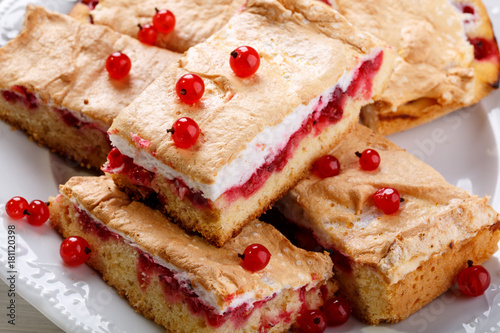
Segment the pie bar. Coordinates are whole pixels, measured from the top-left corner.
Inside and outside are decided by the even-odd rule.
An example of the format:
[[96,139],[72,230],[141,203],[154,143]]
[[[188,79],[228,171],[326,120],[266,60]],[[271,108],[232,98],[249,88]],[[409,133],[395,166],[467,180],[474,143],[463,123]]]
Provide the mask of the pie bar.
[[430,0],[403,2],[396,0],[371,1],[367,0],[352,1],[346,0],[335,0],[333,5],[358,28],[369,32],[395,48],[398,52],[394,71],[385,91],[373,104],[368,105],[362,109],[361,118],[364,124],[381,134],[385,135],[404,130],[430,121],[457,109],[474,104],[498,87],[500,64],[500,55],[486,9],[480,0]]
[[[47,11],[41,7],[28,5],[23,30],[18,37],[12,40],[0,49],[0,118],[13,125],[27,132],[35,141],[75,160],[83,165],[98,168],[106,161],[106,157],[111,148],[107,133],[109,126],[120,110],[130,103],[167,65],[180,57],[177,53],[144,45],[132,38],[117,33],[106,27],[83,24],[67,16]],[[111,79],[105,67],[107,57],[115,51],[121,51],[129,56],[133,65],[127,78],[120,80]]]
[[[276,204],[286,218],[302,227],[302,235],[310,230],[320,246],[331,251],[334,264],[335,279],[339,281],[339,290],[349,301],[355,315],[367,323],[398,322],[424,306],[452,286],[456,275],[472,260],[474,264],[480,264],[496,252],[500,234],[500,223],[498,214],[489,206],[487,198],[480,198],[449,184],[433,169],[384,138],[359,124],[330,154],[338,158],[341,168],[340,175],[322,179],[313,174],[309,175]],[[386,187],[396,189],[404,200],[396,213],[384,214],[374,203],[374,192]],[[380,154],[380,164],[375,171],[366,171],[361,168],[356,152],[363,152],[367,148],[374,149]]]
[[139,30],[138,23],[142,26],[152,23],[152,19],[156,12],[155,8],[161,10],[169,10],[175,15],[175,27],[173,31],[166,34],[158,33],[155,45],[175,51],[182,52],[199,43],[203,42],[227,23],[231,17],[244,8],[245,0],[207,0],[203,1],[189,0],[100,0],[97,6],[90,11],[81,4],[76,4],[73,14],[82,17],[82,13],[89,12],[93,23],[107,26],[118,32],[137,38]]
[[[128,107],[116,118],[109,132],[112,143],[117,149],[111,152],[103,170],[112,174],[119,187],[138,200],[158,201],[162,210],[175,218],[184,228],[198,232],[213,244],[220,246],[239,232],[244,225],[257,217],[300,179],[313,161],[331,148],[358,120],[360,107],[370,101],[372,95],[380,91],[390,71],[391,55],[378,40],[354,30],[346,20],[328,6],[316,1],[258,0],[248,2],[246,11],[233,17],[226,26],[208,40],[189,49],[178,63],[171,66]],[[241,45],[248,45],[260,53],[260,66],[255,74],[245,78],[236,76],[230,66],[230,53]],[[192,73],[200,75],[206,90],[200,102],[186,105],[176,94],[176,84],[181,77]],[[193,147],[181,148],[172,140],[172,125],[180,118],[192,118],[202,131]]]
[[[255,220],[248,224],[237,237],[231,240],[222,248],[213,247],[200,237],[189,235],[158,212],[140,203],[131,201],[127,195],[119,191],[111,179],[104,177],[74,177],[60,188],[61,195],[50,199],[51,223],[64,237],[79,236],[86,239],[91,249],[89,264],[101,274],[106,282],[116,288],[138,312],[166,327],[168,332],[287,332],[302,312],[320,307],[338,288],[329,280],[332,276],[332,263],[327,253],[308,252],[294,246],[271,225]],[[254,273],[243,269],[239,255],[252,243],[263,244],[272,255],[267,267]]]

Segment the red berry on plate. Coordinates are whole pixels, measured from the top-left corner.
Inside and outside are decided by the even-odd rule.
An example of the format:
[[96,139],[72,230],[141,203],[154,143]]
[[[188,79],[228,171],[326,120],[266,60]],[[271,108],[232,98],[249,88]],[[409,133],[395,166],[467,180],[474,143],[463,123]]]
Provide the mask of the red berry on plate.
[[174,29],[176,20],[174,15],[171,11],[167,10],[160,10],[156,9],[156,13],[153,17],[152,21],[154,26],[158,32],[166,34],[171,32]]
[[9,200],[6,204],[5,208],[7,215],[13,219],[20,219],[26,215],[25,212],[28,208],[29,206],[27,200],[22,197],[18,196],[16,196]]
[[49,210],[47,206],[47,204],[42,201],[38,200],[33,200],[29,205],[28,209],[27,220],[29,224],[37,226],[41,225],[47,221],[49,217]]
[[472,261],[468,261],[469,267],[465,268],[458,274],[457,279],[458,286],[464,295],[476,297],[482,295],[490,285],[490,275],[488,271],[482,266],[478,265],[474,266]]
[[199,125],[192,119],[188,117],[182,117],[175,121],[172,128],[167,131],[172,134],[172,138],[176,146],[180,148],[186,149],[192,147],[196,142],[200,133]]
[[146,24],[142,26],[139,23],[138,28],[139,26],[138,39],[139,41],[145,44],[151,45],[155,45],[157,37],[157,32],[156,28],[152,25],[150,24]]
[[230,53],[230,66],[235,74],[240,77],[247,77],[253,75],[258,69],[260,65],[260,56],[257,51],[253,48],[249,46],[240,46]]
[[336,326],[344,324],[349,319],[351,312],[350,305],[347,300],[342,297],[333,297],[325,302],[322,309],[325,314],[329,326]]
[[300,332],[307,333],[319,333],[324,332],[327,326],[325,314],[318,310],[309,310],[302,313],[298,319],[298,325],[300,329]]
[[268,264],[271,258],[271,254],[268,249],[264,246],[260,244],[250,244],[245,250],[243,255],[238,256],[243,259],[241,265],[245,269],[249,271],[254,272],[264,269]]
[[198,102],[202,97],[204,93],[205,87],[204,83],[201,77],[195,74],[185,74],[177,81],[176,86],[176,92],[181,101],[187,104],[193,104]]
[[401,199],[399,194],[397,190],[393,188],[388,187],[384,187],[376,191],[373,197],[376,207],[380,209],[386,214],[392,214],[398,211],[400,205]]
[[61,243],[60,250],[60,255],[63,260],[67,265],[72,266],[77,266],[83,264],[89,260],[91,251],[88,242],[84,238],[77,236],[72,236],[67,238]]
[[325,178],[335,176],[340,173],[340,164],[337,158],[331,155],[325,155],[316,161],[313,166],[313,173],[317,175],[317,176],[321,178]]
[[106,63],[106,69],[111,77],[118,80],[123,78],[127,76],[131,69],[131,61],[129,57],[125,54],[121,52],[114,52],[107,58]]
[[363,153],[356,152],[356,154],[359,158],[359,162],[362,169],[368,171],[372,171],[378,168],[378,167],[380,163],[380,156],[376,150],[371,149],[367,149],[362,152]]

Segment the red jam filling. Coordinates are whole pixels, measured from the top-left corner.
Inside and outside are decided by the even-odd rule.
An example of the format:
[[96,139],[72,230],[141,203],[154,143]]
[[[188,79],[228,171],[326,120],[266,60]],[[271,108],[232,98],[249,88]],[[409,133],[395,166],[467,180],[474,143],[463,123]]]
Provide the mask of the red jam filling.
[[500,55],[498,47],[496,40],[489,40],[482,38],[472,38],[468,40],[474,47],[474,53],[475,59],[480,61],[487,60],[493,60],[500,63]]
[[27,109],[34,109],[38,107],[38,100],[34,94],[28,91],[26,87],[17,85],[11,88],[11,90],[2,90],[2,95],[5,100],[12,104],[19,102],[25,103],[24,104]]
[[[348,98],[360,95],[367,100],[371,95],[373,78],[381,67],[383,60],[383,52],[379,52],[373,59],[365,61],[355,70],[352,81],[344,94],[339,86],[333,92],[326,104],[320,99],[314,112],[305,120],[300,128],[292,135],[287,143],[274,158],[258,168],[245,184],[228,189],[224,194],[225,198],[230,202],[242,197],[248,198],[260,189],[274,172],[282,171],[302,140],[311,133],[318,135],[328,126],[336,123],[343,118],[344,106]],[[107,172],[127,175],[134,185],[150,187],[154,174],[133,163],[132,159],[116,152],[108,155],[108,162],[102,169]],[[168,180],[176,194],[182,199],[186,198],[198,208],[202,209],[211,207],[211,201],[203,197],[201,192],[192,190],[180,179]]]
[[293,154],[301,141],[304,138],[312,132],[318,136],[324,128],[337,122],[343,118],[344,106],[348,98],[360,95],[366,100],[371,96],[372,82],[374,77],[382,65],[383,57],[383,52],[380,52],[374,59],[363,62],[353,75],[353,80],[344,94],[339,86],[333,92],[325,106],[321,110],[319,107],[322,103],[321,98],[315,110],[304,122],[297,132],[292,135],[283,149],[276,155],[274,159],[259,167],[245,184],[231,188],[224,193],[226,200],[233,201],[241,197],[248,198],[261,188],[268,179],[273,173],[282,171]]
[[105,226],[103,224],[96,221],[85,211],[80,209],[76,206],[73,207],[78,214],[78,220],[83,229],[87,233],[92,233],[98,236],[101,240],[105,241],[110,239],[114,239],[118,240],[121,239],[121,236],[111,231]]
[[139,251],[139,258],[137,266],[137,277],[143,290],[148,286],[151,281],[153,275],[157,275],[161,285],[165,300],[170,303],[182,302],[188,305],[191,312],[195,315],[202,316],[211,327],[219,327],[230,319],[236,329],[242,327],[255,309],[259,309],[264,303],[274,298],[275,295],[260,301],[254,302],[252,307],[248,304],[243,304],[223,314],[217,314],[213,308],[202,302],[193,290],[193,287],[187,282],[181,283],[176,279],[173,272],[165,267],[156,263],[150,255],[139,249],[136,250]]
[[[125,175],[134,185],[146,187],[145,191],[150,188],[154,178],[158,175],[149,171],[134,163],[132,158],[122,154],[118,149],[113,148],[108,155],[108,160],[102,170],[109,173],[121,174]],[[164,179],[170,184],[172,191],[178,195],[181,199],[187,199],[199,209],[211,208],[211,201],[203,197],[202,191],[194,191],[187,186],[181,179],[177,178],[173,180]],[[166,203],[166,198],[162,196],[159,199],[164,206]]]

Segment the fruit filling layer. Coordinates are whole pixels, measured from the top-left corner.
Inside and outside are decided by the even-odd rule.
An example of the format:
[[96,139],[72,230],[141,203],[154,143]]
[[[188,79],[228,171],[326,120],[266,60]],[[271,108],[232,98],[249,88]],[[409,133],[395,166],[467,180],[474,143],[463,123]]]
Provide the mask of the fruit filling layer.
[[[241,197],[249,197],[262,187],[269,177],[275,172],[280,172],[286,165],[302,140],[310,134],[317,136],[327,127],[342,119],[346,102],[353,98],[367,100],[371,97],[373,79],[382,65],[383,57],[383,51],[378,51],[373,55],[364,61],[354,70],[343,75],[337,84],[310,102],[308,106],[302,105],[287,116],[281,124],[273,127],[269,127],[257,135],[247,147],[234,161],[224,166],[220,171],[214,184],[202,184],[194,181],[164,164],[155,158],[155,152],[148,152],[134,139],[132,144],[116,134],[110,133],[111,142],[118,149],[122,155],[133,159],[126,162],[133,163],[133,167],[121,167],[121,164],[113,160],[113,156],[108,156],[108,162],[104,168],[105,172],[119,174],[126,174],[134,184],[146,186],[151,182],[134,179],[134,175],[149,173],[145,178],[149,178],[157,174],[174,183],[177,192],[181,198],[185,197],[193,202],[192,198],[196,199],[196,206],[209,207],[211,201],[216,201],[222,194],[229,203]],[[138,171],[132,175],[127,171],[131,168]]]
[[[107,131],[108,126],[95,121],[92,119],[82,114],[79,115],[65,108],[54,106],[49,104],[54,112],[58,115],[59,119],[66,125],[77,129],[88,128],[97,129],[103,133],[104,137],[108,138]],[[11,104],[23,103],[26,109],[33,110],[38,109],[39,105],[41,105],[41,100],[38,98],[24,86],[15,85],[10,90],[1,90],[1,93],[4,100]]]

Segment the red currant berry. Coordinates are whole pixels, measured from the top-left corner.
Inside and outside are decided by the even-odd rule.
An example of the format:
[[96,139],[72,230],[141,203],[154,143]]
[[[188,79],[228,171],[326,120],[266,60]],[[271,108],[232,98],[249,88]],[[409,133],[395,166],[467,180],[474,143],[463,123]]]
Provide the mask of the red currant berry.
[[363,153],[356,152],[356,154],[359,158],[359,162],[362,169],[368,171],[372,171],[378,168],[378,167],[380,163],[380,156],[376,150],[371,149],[367,149],[362,152]]
[[106,69],[111,77],[118,80],[123,78],[127,76],[131,69],[131,61],[129,57],[125,54],[120,52],[114,52],[107,58],[106,63]]
[[97,5],[99,2],[99,0],[87,0],[87,2],[84,1],[88,6],[90,10],[94,10]]
[[156,28],[152,25],[150,24],[146,24],[143,26],[139,24],[138,40],[143,43],[146,44],[151,45],[155,45],[157,37],[157,32]]
[[307,333],[320,333],[325,331],[327,324],[325,314],[318,310],[308,310],[301,314],[297,321],[300,328],[300,332]]
[[47,221],[49,217],[49,210],[47,206],[47,204],[42,201],[38,200],[33,200],[29,205],[28,209],[26,210],[28,211],[27,218],[28,223],[32,225],[37,226],[41,225]]
[[313,166],[313,173],[317,175],[317,176],[321,178],[325,178],[335,176],[340,173],[340,164],[337,158],[331,155],[325,155],[316,161]]
[[172,128],[166,131],[172,134],[172,138],[176,146],[180,148],[186,149],[192,147],[196,142],[200,133],[199,125],[192,119],[188,117],[182,117],[175,121]]
[[268,249],[264,246],[260,244],[250,244],[245,250],[243,255],[238,256],[243,259],[241,266],[245,269],[249,271],[254,272],[264,269],[268,264],[271,258],[271,254]]
[[177,81],[176,86],[176,91],[181,101],[187,104],[193,104],[198,102],[202,97],[204,93],[205,87],[204,83],[201,77],[195,74],[185,74]]
[[385,187],[376,191],[373,197],[375,204],[375,206],[382,210],[386,214],[392,214],[398,211],[400,205],[401,199],[399,194],[397,190],[393,188]]
[[230,53],[230,66],[235,74],[240,77],[247,77],[253,75],[258,69],[260,65],[260,56],[256,50],[249,46],[240,46]]
[[111,149],[111,150],[107,157],[108,163],[108,167],[114,169],[120,167],[123,163],[123,156],[119,150],[115,147]]
[[469,267],[465,268],[458,274],[457,279],[458,286],[464,295],[476,297],[482,295],[490,285],[490,274],[484,267],[479,265],[473,266],[472,261],[468,261]]
[[349,319],[351,312],[350,304],[342,297],[333,297],[325,302],[323,306],[323,311],[326,315],[328,326],[336,326],[344,324]]
[[174,14],[171,11],[167,10],[160,10],[156,9],[156,13],[153,17],[152,21],[154,26],[158,32],[166,34],[171,32],[174,28],[176,22]]
[[60,255],[63,260],[67,265],[72,266],[77,266],[83,264],[89,260],[91,251],[88,242],[84,238],[77,236],[72,236],[67,238],[61,243],[60,250]]
[[26,215],[25,212],[28,208],[29,206],[27,200],[22,197],[16,196],[9,200],[6,204],[5,208],[7,215],[13,219],[20,219]]

